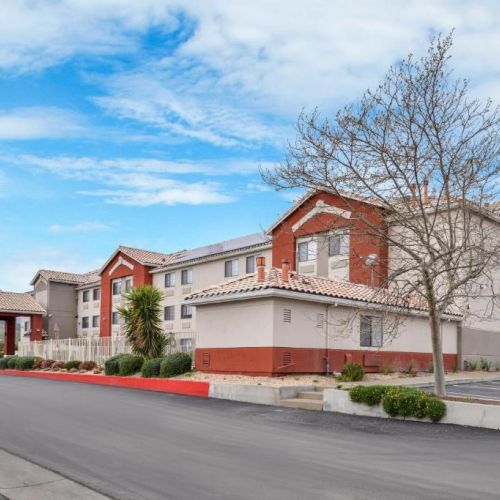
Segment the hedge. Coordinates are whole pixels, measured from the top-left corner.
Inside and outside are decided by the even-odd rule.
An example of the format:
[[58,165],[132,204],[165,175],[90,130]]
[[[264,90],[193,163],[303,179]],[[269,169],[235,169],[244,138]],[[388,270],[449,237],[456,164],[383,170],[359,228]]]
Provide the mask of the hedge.
[[8,362],[10,358],[8,357],[2,357],[4,358],[0,358],[0,370],[3,370],[8,368]]
[[399,386],[385,386],[375,385],[373,386],[359,386],[351,388],[349,392],[352,401],[358,403],[363,403],[369,406],[376,406],[381,404],[385,412],[392,417],[400,416],[405,418],[410,417],[421,419],[428,417],[431,421],[436,422],[440,421],[446,413],[446,406],[443,401],[426,392],[409,387]]
[[133,375],[134,374],[141,370],[144,360],[143,356],[133,355],[124,355],[118,359],[118,375],[123,376]]
[[161,363],[160,370],[160,377],[172,377],[178,375],[191,371],[192,364],[192,360],[190,356],[185,353],[178,352],[169,355],[164,358]]
[[142,377],[147,378],[157,377],[160,375],[160,371],[161,363],[164,358],[154,358],[145,360],[142,366],[141,371]]
[[18,356],[12,356],[8,358],[7,364],[7,368],[11,369],[15,369],[15,367],[17,360]]
[[32,356],[24,356],[22,357],[16,357],[15,364],[15,369],[24,371],[33,369],[33,365],[36,360],[40,359],[40,358]]
[[78,369],[81,363],[81,361],[77,360],[71,360],[64,363],[63,368],[69,370],[74,369]]
[[125,356],[125,354],[119,354],[112,357],[108,358],[105,362],[104,366],[106,375],[118,375],[119,373],[119,366],[118,362],[121,357]]

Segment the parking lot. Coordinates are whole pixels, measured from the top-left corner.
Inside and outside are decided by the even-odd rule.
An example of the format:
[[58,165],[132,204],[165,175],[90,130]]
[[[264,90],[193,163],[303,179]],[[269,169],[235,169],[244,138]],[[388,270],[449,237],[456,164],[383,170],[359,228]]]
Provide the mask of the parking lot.
[[500,380],[494,381],[474,382],[461,384],[457,383],[447,384],[446,389],[448,396],[465,397],[469,397],[477,399],[483,399],[500,401]]

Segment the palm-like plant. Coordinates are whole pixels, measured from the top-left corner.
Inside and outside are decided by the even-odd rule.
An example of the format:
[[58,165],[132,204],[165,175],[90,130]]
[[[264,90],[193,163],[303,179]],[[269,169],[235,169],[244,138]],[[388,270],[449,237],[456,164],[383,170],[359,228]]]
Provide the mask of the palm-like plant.
[[162,356],[167,342],[161,327],[161,302],[163,298],[163,294],[158,288],[149,285],[135,288],[123,295],[127,301],[126,307],[122,307],[118,311],[120,315],[124,320],[124,326],[125,334],[132,347],[132,351],[136,354],[150,358],[154,358]]

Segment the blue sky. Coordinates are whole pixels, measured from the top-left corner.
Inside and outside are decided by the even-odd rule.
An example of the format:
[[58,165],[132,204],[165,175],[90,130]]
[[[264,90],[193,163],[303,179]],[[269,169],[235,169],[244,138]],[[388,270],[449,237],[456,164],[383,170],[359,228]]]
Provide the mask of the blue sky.
[[287,142],[294,139],[294,122],[301,109],[310,110],[317,106],[328,115],[380,80],[388,66],[410,52],[422,54],[433,34],[456,28],[453,65],[458,75],[470,77],[474,94],[499,101],[500,9],[498,2],[423,1],[245,1],[101,0],[31,1],[3,0],[0,6],[0,252],[0,289],[25,290],[38,267],[80,272],[99,267],[119,243],[166,252],[210,243],[264,229],[289,205],[294,193],[276,193],[260,181],[258,165],[271,166],[284,158]]

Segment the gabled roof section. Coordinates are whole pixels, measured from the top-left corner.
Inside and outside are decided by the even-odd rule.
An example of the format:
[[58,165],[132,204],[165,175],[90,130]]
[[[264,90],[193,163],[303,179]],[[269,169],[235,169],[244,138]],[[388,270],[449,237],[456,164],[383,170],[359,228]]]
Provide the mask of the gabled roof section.
[[141,264],[148,267],[155,267],[169,263],[174,258],[180,253],[178,252],[169,254],[157,252],[126,246],[119,246],[108,259],[99,271],[100,275],[103,271],[116,256],[120,252]]
[[211,258],[230,253],[254,248],[259,249],[271,245],[271,239],[265,232],[258,232],[212,244],[180,252],[166,265],[154,270],[154,272],[159,272],[172,266],[179,265],[190,262],[194,262],[208,260]]
[[90,282],[99,280],[99,276],[98,271],[93,271],[85,273],[72,273],[52,270],[42,269],[36,273],[30,284],[33,286],[40,276],[41,277],[48,281],[50,281],[67,284],[81,285]]
[[[401,299],[392,295],[388,290],[355,283],[314,276],[299,274],[295,272],[289,272],[289,280],[284,282],[281,269],[271,268],[265,275],[264,281],[258,282],[256,273],[222,283],[190,294],[184,299],[196,303],[210,302],[217,302],[213,299],[234,296],[255,292],[255,297],[265,290],[279,290],[332,298],[348,300],[359,303],[374,304],[389,307],[396,307],[409,310],[420,311],[428,311],[425,303],[417,298],[407,300],[403,303]],[[459,311],[452,310],[448,314],[460,317]]]
[[29,293],[20,293],[0,291],[0,313],[27,314],[44,314],[46,311],[41,305],[37,303]]

